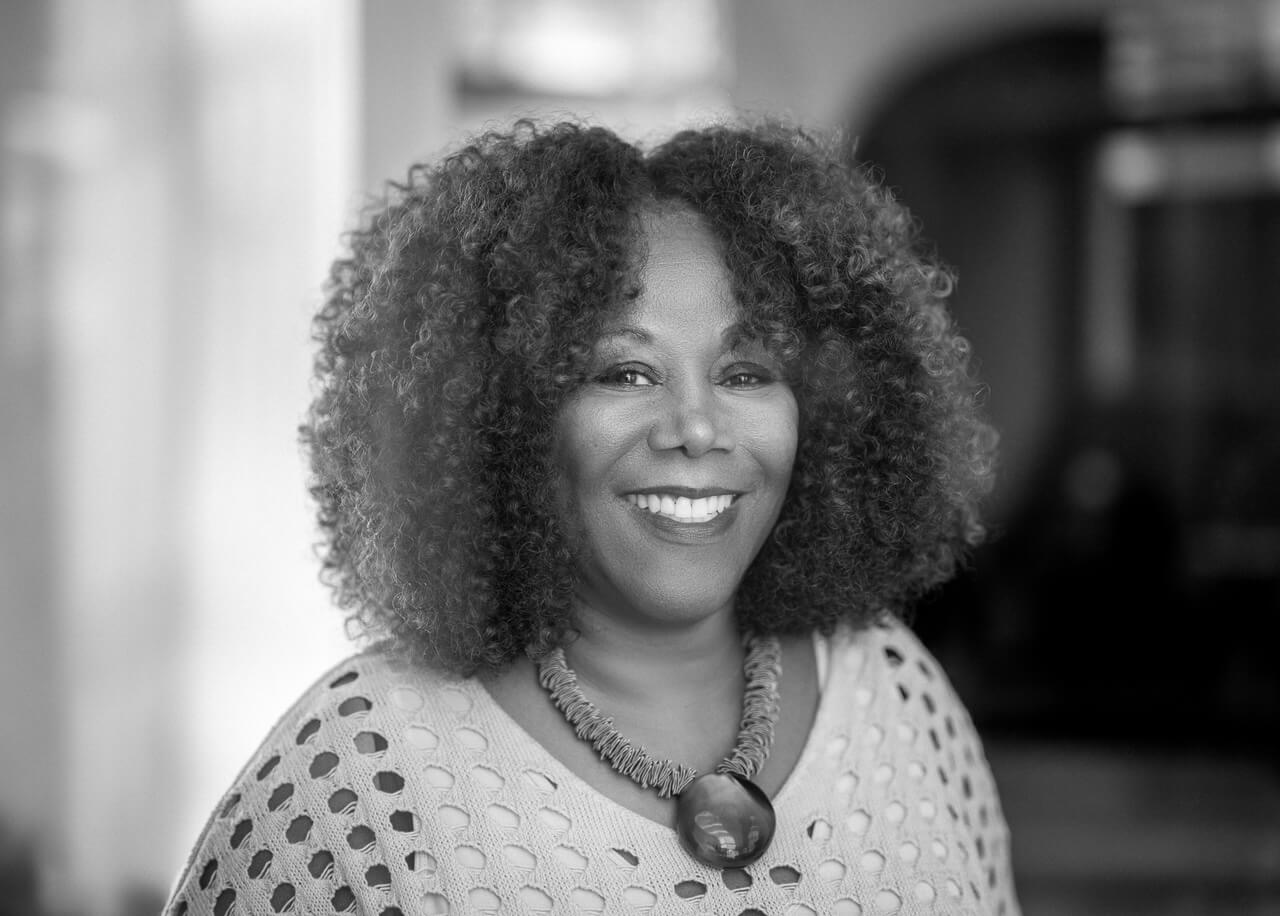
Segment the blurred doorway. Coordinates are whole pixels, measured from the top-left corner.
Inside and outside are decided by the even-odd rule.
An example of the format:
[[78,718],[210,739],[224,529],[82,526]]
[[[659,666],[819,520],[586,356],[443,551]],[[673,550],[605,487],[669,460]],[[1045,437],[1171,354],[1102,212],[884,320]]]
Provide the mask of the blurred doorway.
[[989,413],[1002,433],[1002,476],[991,508],[993,536],[964,575],[922,604],[915,625],[951,675],[986,739],[1011,826],[1020,896],[1028,913],[1274,912],[1280,899],[1280,668],[1272,659],[1280,638],[1280,235],[1280,68],[1262,40],[1264,3],[1149,4],[1087,25],[1005,34],[935,59],[891,85],[870,117],[853,124],[851,156],[880,169],[922,223],[925,235],[958,274],[953,313],[974,347],[979,377],[990,386]]
[[959,275],[954,314],[976,348],[979,377],[990,386],[989,411],[1002,432],[1004,473],[992,508],[996,537],[976,558],[972,572],[921,611],[919,626],[964,682],[977,717],[1019,733],[1217,747],[1274,756],[1280,727],[1280,673],[1269,652],[1280,640],[1280,376],[1280,185],[1274,112],[1243,95],[1212,110],[1158,110],[1137,116],[1117,102],[1115,32],[1100,25],[1016,35],[964,51],[902,82],[858,133],[857,158],[881,168]]

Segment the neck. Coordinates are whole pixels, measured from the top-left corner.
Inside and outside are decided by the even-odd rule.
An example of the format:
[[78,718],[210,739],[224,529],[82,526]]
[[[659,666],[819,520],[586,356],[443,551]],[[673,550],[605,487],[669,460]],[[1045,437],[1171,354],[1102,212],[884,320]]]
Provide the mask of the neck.
[[672,710],[724,693],[740,700],[743,651],[731,607],[698,621],[658,625],[601,614],[586,606],[579,606],[580,636],[566,647],[566,658],[587,694],[627,703],[635,702]]

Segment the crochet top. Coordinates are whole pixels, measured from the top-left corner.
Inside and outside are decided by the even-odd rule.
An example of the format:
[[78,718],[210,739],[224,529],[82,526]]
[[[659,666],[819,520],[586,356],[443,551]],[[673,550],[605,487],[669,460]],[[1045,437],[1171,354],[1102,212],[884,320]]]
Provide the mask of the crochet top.
[[371,649],[339,665],[312,687],[278,724],[211,816],[170,898],[166,914],[358,913],[373,916],[420,916],[445,913],[726,914],[785,916],[934,913],[1017,915],[1006,828],[990,772],[970,720],[938,666],[908,630],[897,624],[837,633],[827,645],[819,708],[801,757],[775,799],[777,833],[764,857],[747,867],[718,871],[684,853],[673,830],[630,811],[597,792],[556,760],[497,705],[478,681],[431,673]]

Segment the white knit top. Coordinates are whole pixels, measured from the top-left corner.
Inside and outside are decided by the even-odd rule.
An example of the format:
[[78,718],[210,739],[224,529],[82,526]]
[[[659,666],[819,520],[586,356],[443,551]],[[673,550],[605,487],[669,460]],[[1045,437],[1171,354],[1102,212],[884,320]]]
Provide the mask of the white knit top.
[[388,916],[450,913],[691,914],[985,914],[1017,916],[1007,833],[990,773],[970,720],[936,663],[905,627],[891,626],[841,633],[832,639],[818,713],[800,760],[775,799],[778,832],[764,857],[744,869],[714,870],[686,855],[672,830],[617,805],[567,770],[503,711],[476,680],[455,680],[368,651],[341,664],[310,689],[277,726],[213,813],[165,910],[169,914],[355,913]]

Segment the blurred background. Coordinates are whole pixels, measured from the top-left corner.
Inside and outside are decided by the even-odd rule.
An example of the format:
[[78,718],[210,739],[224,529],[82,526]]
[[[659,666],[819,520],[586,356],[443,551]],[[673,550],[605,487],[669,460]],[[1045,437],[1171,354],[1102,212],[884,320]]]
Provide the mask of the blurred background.
[[579,113],[639,140],[743,108],[846,132],[849,156],[879,166],[960,277],[953,310],[974,346],[1003,444],[1002,478],[991,505],[995,537],[963,576],[920,607],[916,627],[944,663],[982,730],[1003,793],[1023,909],[1038,914],[1280,914],[1280,260],[1280,0],[260,0],[5,0],[0,18],[0,913],[121,916],[156,912],[204,818],[278,713],[349,646],[315,574],[314,532],[295,431],[308,399],[309,319],[340,235],[368,193],[477,128],[527,114]]

